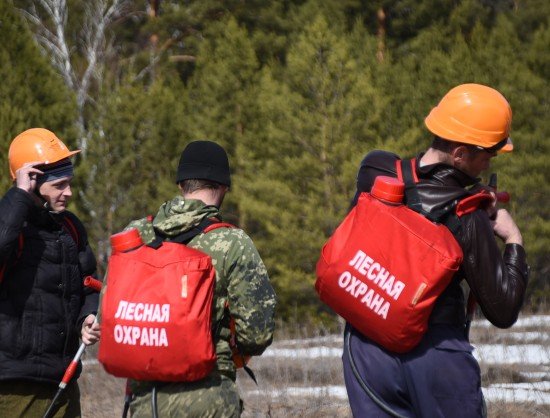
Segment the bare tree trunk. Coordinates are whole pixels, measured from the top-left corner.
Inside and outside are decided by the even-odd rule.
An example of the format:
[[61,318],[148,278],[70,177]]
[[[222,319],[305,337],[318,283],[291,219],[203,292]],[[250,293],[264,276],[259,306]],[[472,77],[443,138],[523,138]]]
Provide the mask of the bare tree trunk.
[[[151,79],[151,83],[155,79],[156,69],[156,64],[159,59],[159,53],[158,48],[159,38],[158,34],[154,33],[149,36],[150,50],[150,58],[149,71]],[[161,0],[149,0],[148,13],[150,19],[152,20],[157,19]]]
[[88,140],[84,108],[90,100],[90,89],[94,80],[100,86],[103,77],[102,68],[104,62],[106,46],[106,31],[110,24],[117,18],[122,15],[128,0],[92,0],[86,1],[84,21],[82,25],[81,37],[83,40],[82,55],[86,63],[84,71],[81,75],[76,72],[71,60],[71,50],[76,47],[69,44],[65,34],[69,9],[65,0],[33,0],[28,9],[21,10],[22,14],[31,24],[35,31],[35,38],[50,59],[52,64],[58,71],[69,88],[75,92],[78,112],[77,127],[79,131],[79,147],[85,156]]
[[377,58],[379,62],[384,62],[385,46],[386,24],[386,16],[384,11],[382,7],[377,10],[377,24],[378,22],[377,37],[378,42],[377,45]]

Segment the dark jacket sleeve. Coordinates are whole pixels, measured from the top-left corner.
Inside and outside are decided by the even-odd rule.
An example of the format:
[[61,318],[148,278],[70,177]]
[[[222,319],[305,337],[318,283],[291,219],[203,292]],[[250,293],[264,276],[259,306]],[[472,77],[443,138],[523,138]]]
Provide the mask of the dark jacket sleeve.
[[2,265],[10,259],[16,249],[18,241],[18,237],[31,208],[34,203],[30,194],[25,191],[12,186],[0,201],[0,265]]
[[506,244],[503,255],[497,244],[487,213],[480,209],[463,218],[463,226],[457,237],[463,249],[464,257],[462,268],[466,279],[485,317],[494,325],[500,328],[506,328],[512,326],[516,321],[523,303],[528,280],[528,267],[526,261],[526,254],[524,248],[518,244]]

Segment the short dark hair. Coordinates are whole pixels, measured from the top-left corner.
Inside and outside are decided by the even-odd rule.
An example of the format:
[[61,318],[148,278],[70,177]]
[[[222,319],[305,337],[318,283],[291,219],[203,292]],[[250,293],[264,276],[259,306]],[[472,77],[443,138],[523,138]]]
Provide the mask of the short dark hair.
[[438,136],[434,136],[432,141],[431,148],[446,153],[450,154],[453,150],[460,146],[466,146],[471,153],[475,153],[481,151],[478,147],[474,145],[457,142],[444,139]]
[[182,180],[179,184],[183,193],[187,194],[192,193],[199,190],[218,190],[225,186],[221,184],[210,180],[198,179],[190,179],[186,180]]
[[434,136],[432,141],[431,148],[446,153],[450,153],[460,144],[456,142],[449,141],[438,136]]

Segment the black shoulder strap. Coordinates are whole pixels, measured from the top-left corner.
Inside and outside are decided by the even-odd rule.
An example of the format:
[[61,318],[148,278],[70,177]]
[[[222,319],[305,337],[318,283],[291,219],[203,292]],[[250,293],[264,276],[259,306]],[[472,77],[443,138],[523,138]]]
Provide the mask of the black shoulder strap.
[[199,224],[187,231],[169,240],[171,242],[186,244],[192,240],[196,236],[202,233],[206,228],[218,221],[208,218],[204,218]]
[[208,218],[204,218],[201,222],[189,230],[175,237],[170,238],[165,235],[161,234],[155,230],[156,239],[147,245],[154,248],[157,248],[161,246],[163,241],[179,243],[186,244],[192,240],[196,236],[202,233],[205,229],[214,224],[219,223],[217,219]]
[[422,209],[421,201],[416,186],[416,174],[415,167],[416,159],[409,159],[405,160],[398,160],[397,163],[399,165],[397,171],[399,180],[403,181],[405,185],[405,202],[408,207],[416,212],[417,212],[425,216],[428,214]]

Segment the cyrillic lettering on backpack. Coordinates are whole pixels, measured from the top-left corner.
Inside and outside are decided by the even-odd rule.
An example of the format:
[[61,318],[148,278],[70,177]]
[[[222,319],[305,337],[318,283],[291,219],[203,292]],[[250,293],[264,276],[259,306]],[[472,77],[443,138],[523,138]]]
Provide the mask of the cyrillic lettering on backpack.
[[[115,324],[114,329],[114,339],[116,343],[129,345],[152,346],[168,346],[168,341],[166,329],[162,327],[143,327],[132,325]],[[170,318],[170,304],[151,304],[139,302],[138,303],[120,300],[116,311],[115,318],[121,320],[128,320],[138,322],[150,323],[154,322],[161,323],[168,323]]]
[[341,273],[338,279],[338,286],[354,297],[360,299],[361,303],[373,311],[378,315],[386,319],[390,309],[391,305],[380,293],[380,290],[397,301],[406,285],[402,281],[398,280],[383,266],[363,251],[359,249],[348,264],[365,279],[376,285],[377,289],[370,287],[362,280],[354,275],[349,271],[345,271]]
[[120,300],[115,317],[117,319],[130,320],[144,322],[155,322],[168,323],[170,318],[170,304],[154,304],[129,302],[124,300]]
[[128,345],[153,346],[161,347],[162,346],[168,347],[169,344],[165,328],[143,327],[131,326],[117,324],[114,328],[114,339],[116,343]]

